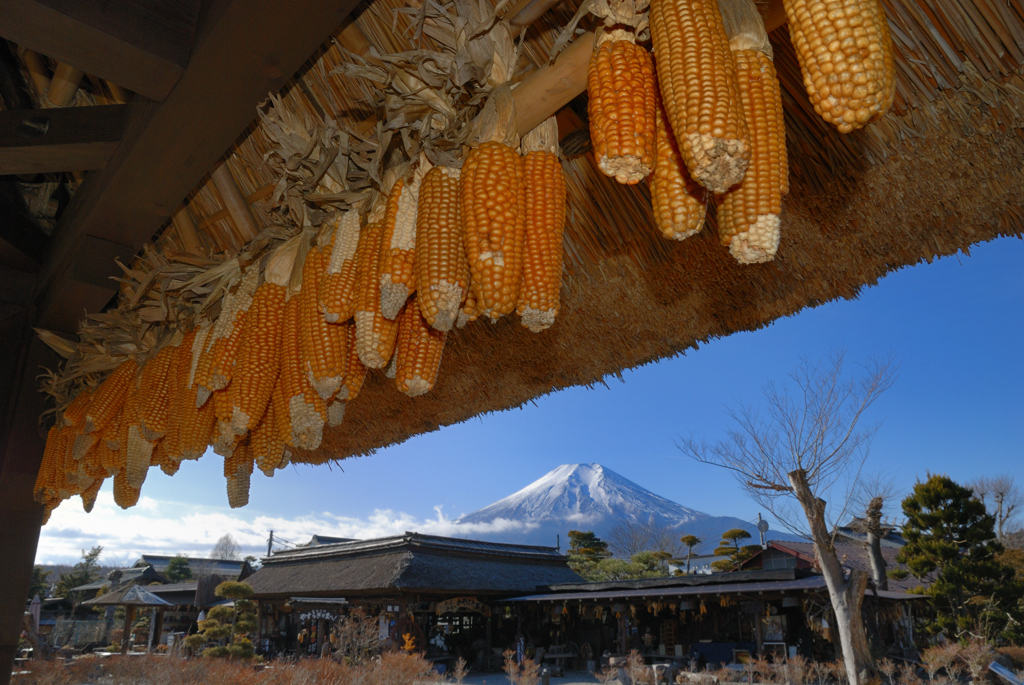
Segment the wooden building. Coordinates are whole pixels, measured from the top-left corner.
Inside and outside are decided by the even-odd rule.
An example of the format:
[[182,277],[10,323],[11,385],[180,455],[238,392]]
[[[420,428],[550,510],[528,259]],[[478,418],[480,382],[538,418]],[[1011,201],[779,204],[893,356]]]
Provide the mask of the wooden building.
[[[809,101],[780,0],[759,3],[779,78],[790,182],[782,213],[782,238],[774,262],[739,265],[722,243],[713,211],[706,229],[681,242],[656,229],[649,184],[621,185],[601,173],[587,128],[587,69],[594,51],[596,23],[591,18],[556,57],[553,48],[579,6],[578,1],[524,0],[503,4],[495,21],[488,15],[498,3],[429,5],[391,0],[152,0],[147,2],[0,0],[0,377],[0,685],[8,681],[41,524],[56,504],[77,492],[90,507],[100,468],[79,474],[97,453],[75,438],[93,433],[64,413],[73,399],[104,381],[123,363],[141,364],[214,322],[247,273],[264,280],[268,257],[287,243],[304,251],[344,212],[383,211],[401,173],[428,152],[438,164],[459,166],[500,111],[510,140],[526,136],[547,120],[561,148],[560,166],[567,193],[560,288],[558,322],[538,336],[510,317],[451,330],[433,389],[414,398],[382,369],[365,375],[329,416],[310,399],[322,422],[344,422],[289,441],[288,461],[315,464],[362,454],[483,414],[518,406],[556,389],[601,382],[605,377],[838,298],[851,298],[889,272],[1024,230],[1024,135],[1024,18],[1020,4],[972,0],[941,4],[901,0],[882,3],[893,34],[887,66],[892,107],[874,123],[845,135],[823,121]],[[154,464],[173,473],[182,454],[169,455],[160,431],[148,431]],[[243,504],[251,466],[239,458],[229,488],[232,504]],[[120,470],[115,492],[127,507],[146,474]],[[47,432],[58,417],[66,444],[42,471]],[[418,49],[441,55],[442,72],[421,71]],[[300,270],[292,268],[283,279],[294,292]],[[201,456],[212,436],[205,436],[190,456]],[[224,432],[222,451],[237,447]]]
[[299,650],[298,637],[305,630],[304,652],[317,655],[327,636],[355,607],[380,620],[381,634],[400,646],[403,627],[410,620],[418,627],[421,643],[442,634],[449,655],[461,655],[473,664],[480,650],[488,651],[493,644],[511,644],[516,624],[494,608],[496,601],[547,586],[580,580],[555,548],[498,543],[407,533],[401,536],[320,545],[279,551],[263,560],[263,566],[246,580],[255,590],[253,599],[258,602],[262,647],[274,652],[294,653]]

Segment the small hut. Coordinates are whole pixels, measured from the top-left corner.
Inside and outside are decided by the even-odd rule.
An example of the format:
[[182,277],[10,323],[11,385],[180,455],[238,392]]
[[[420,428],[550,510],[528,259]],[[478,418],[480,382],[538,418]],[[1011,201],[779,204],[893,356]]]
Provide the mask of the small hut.
[[161,621],[164,609],[173,608],[173,604],[159,597],[140,585],[133,585],[127,588],[116,590],[83,602],[83,605],[94,606],[122,606],[125,610],[125,618],[122,642],[121,653],[126,654],[133,643],[132,626],[138,608],[152,608],[150,619],[150,627],[147,640],[147,652],[152,646],[152,639],[156,625]]

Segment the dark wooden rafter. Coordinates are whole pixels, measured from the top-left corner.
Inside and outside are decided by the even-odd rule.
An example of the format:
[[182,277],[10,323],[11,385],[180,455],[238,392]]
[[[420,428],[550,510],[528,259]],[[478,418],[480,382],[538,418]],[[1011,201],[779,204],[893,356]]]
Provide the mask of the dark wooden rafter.
[[148,0],[141,2],[130,0],[0,0],[0,36],[23,46],[155,100],[163,101],[184,71],[189,58],[200,10],[200,0]]
[[91,264],[86,252],[116,255],[126,262],[164,225],[190,191],[202,180],[254,117],[257,104],[278,91],[351,11],[356,1],[300,0],[284,3],[273,0],[214,0],[205,11],[187,70],[163,104],[137,99],[128,104],[125,139],[105,168],[89,173],[59,222],[40,279],[40,326],[68,332],[75,331],[83,311],[99,311],[116,292],[116,283],[107,277],[119,275],[118,266],[111,260],[102,265]]
[[100,169],[105,166],[121,141],[125,123],[126,105],[103,105],[88,107],[59,108],[43,110],[15,110],[0,112],[0,174],[26,174]]

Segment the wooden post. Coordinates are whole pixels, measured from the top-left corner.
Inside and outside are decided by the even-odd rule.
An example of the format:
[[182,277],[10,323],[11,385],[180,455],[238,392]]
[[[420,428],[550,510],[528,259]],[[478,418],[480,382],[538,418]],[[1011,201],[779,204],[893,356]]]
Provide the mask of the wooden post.
[[211,175],[214,184],[237,232],[241,243],[247,243],[259,233],[259,229],[244,197],[238,187],[225,161],[215,168]]
[[125,621],[123,631],[121,655],[125,655],[129,650],[129,645],[131,638],[131,624],[133,620],[135,611],[135,605],[125,605]]
[[19,48],[18,52],[27,69],[37,97],[40,102],[47,93],[50,87],[50,78],[48,74],[44,59],[41,55],[34,51],[23,48]]
[[59,63],[55,71],[47,92],[47,98],[53,106],[62,107],[67,106],[73,102],[80,83],[84,75],[82,71],[66,64]]

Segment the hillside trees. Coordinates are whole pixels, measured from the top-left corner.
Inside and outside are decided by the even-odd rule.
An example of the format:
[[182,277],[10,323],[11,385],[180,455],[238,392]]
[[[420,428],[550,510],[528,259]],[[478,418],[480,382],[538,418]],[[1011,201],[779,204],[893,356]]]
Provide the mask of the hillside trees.
[[31,574],[28,595],[30,601],[37,595],[42,599],[46,599],[50,585],[49,580],[50,573],[46,571],[40,566],[34,566]]
[[[729,412],[734,424],[724,439],[712,444],[690,438],[680,445],[681,450],[699,462],[716,465],[731,471],[748,494],[790,528],[811,535],[836,619],[843,659],[850,685],[866,685],[880,682],[869,647],[860,610],[869,576],[862,570],[853,570],[848,578],[837,556],[832,532],[836,522],[844,517],[866,457],[875,428],[863,426],[864,414],[895,380],[891,362],[869,362],[858,373],[847,374],[842,353],[835,353],[825,360],[801,362],[785,384],[769,383],[763,390],[763,414],[751,406],[738,405]],[[789,507],[794,501],[799,507],[802,517]],[[831,510],[826,506],[825,497],[833,501]]]
[[[1024,586],[1015,576],[1014,569],[997,559],[1004,547],[996,540],[994,516],[986,512],[985,505],[973,495],[972,490],[956,483],[945,475],[931,475],[926,481],[917,483],[902,505],[906,520],[902,530],[908,545],[900,549],[897,558],[917,579],[937,574],[928,590],[936,616],[925,628],[928,633],[935,634],[944,631],[951,637],[964,640],[974,631],[981,630],[988,639],[1024,640],[1024,613],[1020,604],[1024,594]],[[908,571],[894,572],[894,576],[905,576]]]
[[55,588],[55,596],[70,598],[73,604],[72,615],[80,603],[86,599],[83,592],[75,591],[74,588],[90,583],[98,579],[100,567],[98,561],[103,550],[102,546],[95,546],[89,551],[82,550],[82,559],[69,571],[61,574]]

